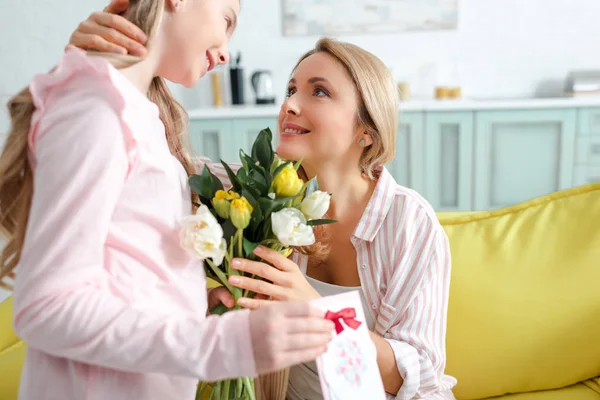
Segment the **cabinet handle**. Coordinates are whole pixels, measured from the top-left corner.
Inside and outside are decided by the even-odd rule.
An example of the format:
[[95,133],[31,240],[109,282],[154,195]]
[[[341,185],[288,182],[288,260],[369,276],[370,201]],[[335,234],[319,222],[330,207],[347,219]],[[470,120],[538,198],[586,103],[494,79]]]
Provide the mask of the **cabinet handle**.
[[598,154],[600,154],[600,144],[595,144],[591,146],[591,153]]

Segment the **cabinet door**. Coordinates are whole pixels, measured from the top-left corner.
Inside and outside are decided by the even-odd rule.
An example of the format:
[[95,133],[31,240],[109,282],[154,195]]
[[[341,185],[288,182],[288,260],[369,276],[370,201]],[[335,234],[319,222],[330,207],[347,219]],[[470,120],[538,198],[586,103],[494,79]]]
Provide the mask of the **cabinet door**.
[[570,187],[572,183],[575,142],[576,110],[553,109],[547,110],[490,111],[477,113],[475,183],[475,208],[484,210],[493,209],[511,205],[559,190]]
[[230,156],[227,151],[228,149],[227,142],[231,134],[232,125],[230,121],[223,119],[205,120],[190,120],[189,131],[191,142],[196,154],[210,158],[213,162],[217,163],[222,159],[228,162]]
[[472,174],[473,152],[473,112],[427,112],[425,122],[426,127],[425,144],[425,196],[429,201],[436,211],[467,211],[472,209]]
[[401,113],[396,142],[396,151],[395,158],[385,166],[400,185],[410,188],[422,194],[424,193],[423,182],[423,152],[424,130],[424,113],[417,112]]
[[595,183],[600,183],[600,166],[596,165],[576,165],[573,172],[574,173],[573,180],[573,185],[577,186]]
[[259,132],[269,127],[273,135],[273,145],[275,150],[278,137],[277,118],[241,118],[233,120],[233,126],[230,143],[232,156],[239,164],[239,150],[243,149],[247,154],[251,153],[252,146]]

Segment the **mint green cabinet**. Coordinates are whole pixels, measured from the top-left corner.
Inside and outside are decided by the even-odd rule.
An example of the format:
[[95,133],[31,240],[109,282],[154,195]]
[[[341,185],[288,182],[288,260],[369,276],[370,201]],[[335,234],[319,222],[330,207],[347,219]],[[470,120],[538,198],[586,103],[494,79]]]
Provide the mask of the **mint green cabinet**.
[[[424,108],[401,113],[397,133],[395,158],[386,165],[399,184],[414,189],[428,200],[436,211],[490,210],[514,204],[566,188],[600,181],[600,107],[579,107],[566,105],[562,108],[509,108],[495,109],[488,107],[484,110],[475,107],[458,109]],[[235,116],[229,118],[193,119],[190,125],[191,142],[197,153],[219,161],[238,162],[239,148],[250,152],[253,141],[260,130],[269,127],[273,133],[275,146],[277,142],[277,114],[259,117]]]
[[473,141],[474,129],[472,112],[427,112],[425,119],[425,136],[424,147],[425,163],[424,167],[425,175],[425,190],[423,194],[436,211],[467,211],[472,209],[472,183]]
[[489,210],[514,204],[572,186],[576,128],[576,109],[550,109],[546,110],[521,110],[476,112],[475,157],[475,177],[474,206],[475,210]]
[[190,140],[196,154],[200,156],[204,156],[210,158],[213,162],[217,162],[221,159],[230,162],[230,155],[228,151],[230,146],[228,140],[231,136],[232,125],[231,121],[222,119],[205,119],[201,120],[191,120],[189,127]]
[[423,153],[424,131],[424,113],[418,112],[410,112],[401,114],[396,140],[396,150],[394,160],[386,165],[386,167],[400,185],[411,188],[421,193],[423,192],[424,179],[423,178]]
[[217,162],[221,159],[229,163],[235,163],[239,162],[239,150],[242,149],[246,152],[250,153],[252,145],[257,134],[263,129],[269,127],[273,133],[275,144],[277,139],[277,117],[271,118],[247,118],[225,119],[195,119],[191,120],[189,130],[191,143],[195,151],[198,155],[209,157],[213,161]]

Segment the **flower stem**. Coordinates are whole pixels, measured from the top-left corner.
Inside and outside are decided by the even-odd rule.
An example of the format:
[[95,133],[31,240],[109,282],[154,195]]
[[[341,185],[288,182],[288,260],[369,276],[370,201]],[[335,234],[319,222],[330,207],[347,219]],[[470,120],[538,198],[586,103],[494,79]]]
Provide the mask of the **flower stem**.
[[222,284],[232,293],[234,292],[234,288],[228,283],[228,280],[224,273],[216,266],[214,264],[210,259],[206,259],[205,261],[221,281]]
[[242,229],[238,229],[237,233],[237,237],[238,243],[237,241],[238,247],[238,256],[242,258],[244,257],[243,250],[243,231]]
[[246,378],[241,378],[243,379],[246,386],[247,391],[249,395],[249,399],[252,400],[256,400],[255,392],[254,383],[253,379],[249,377],[244,377]]

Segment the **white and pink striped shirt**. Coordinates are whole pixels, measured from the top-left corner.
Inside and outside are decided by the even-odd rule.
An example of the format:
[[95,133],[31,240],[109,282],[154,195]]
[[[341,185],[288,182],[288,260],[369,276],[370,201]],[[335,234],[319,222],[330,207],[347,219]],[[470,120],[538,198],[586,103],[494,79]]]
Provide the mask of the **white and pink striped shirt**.
[[[371,307],[364,312],[369,313],[375,322],[374,331],[389,342],[395,354],[397,366],[404,383],[396,396],[387,396],[392,399],[454,399],[451,389],[456,385],[456,379],[444,374],[446,359],[445,343],[451,264],[451,258],[448,238],[429,203],[413,190],[398,185],[390,173],[383,167],[373,194],[350,240],[356,249],[362,291]],[[305,274],[309,257],[295,253],[292,258]],[[229,180],[221,165],[210,164],[209,168],[224,182]]]

